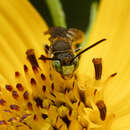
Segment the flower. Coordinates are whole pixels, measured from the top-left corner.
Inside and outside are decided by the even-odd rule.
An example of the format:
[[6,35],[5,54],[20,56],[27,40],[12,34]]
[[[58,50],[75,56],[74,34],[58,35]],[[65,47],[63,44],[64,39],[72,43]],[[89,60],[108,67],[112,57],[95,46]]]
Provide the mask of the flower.
[[90,39],[91,43],[103,38],[107,38],[107,42],[89,51],[81,57],[80,64],[78,70],[73,78],[69,80],[64,80],[53,70],[50,71],[50,66],[48,62],[38,60],[41,54],[46,55],[45,49],[43,44],[49,44],[48,37],[44,33],[48,28],[46,24],[28,2],[24,0],[17,1],[11,0],[9,1],[5,0],[0,3],[0,43],[1,47],[0,52],[1,57],[0,60],[1,65],[0,74],[0,129],[5,130],[12,130],[16,129],[21,130],[28,129],[39,130],[52,129],[69,130],[73,129],[78,130],[113,130],[128,129],[130,128],[129,121],[129,81],[129,48],[129,24],[130,19],[129,12],[129,6],[130,2],[121,0],[122,1],[102,0],[96,22],[91,33]]

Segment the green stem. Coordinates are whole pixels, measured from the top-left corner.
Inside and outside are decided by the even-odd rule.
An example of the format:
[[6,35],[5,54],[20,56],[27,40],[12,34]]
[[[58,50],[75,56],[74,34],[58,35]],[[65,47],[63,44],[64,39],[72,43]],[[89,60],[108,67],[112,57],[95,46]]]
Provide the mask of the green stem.
[[93,2],[91,8],[90,12],[90,16],[89,25],[86,30],[84,40],[82,44],[81,45],[82,48],[85,48],[88,41],[88,40],[90,33],[91,30],[96,18],[97,13],[98,3],[97,2]]
[[61,2],[59,1],[61,0],[46,0],[46,2],[50,11],[51,15],[53,20],[54,26],[58,26],[67,27],[66,22],[65,18],[66,20],[65,16],[62,6]]

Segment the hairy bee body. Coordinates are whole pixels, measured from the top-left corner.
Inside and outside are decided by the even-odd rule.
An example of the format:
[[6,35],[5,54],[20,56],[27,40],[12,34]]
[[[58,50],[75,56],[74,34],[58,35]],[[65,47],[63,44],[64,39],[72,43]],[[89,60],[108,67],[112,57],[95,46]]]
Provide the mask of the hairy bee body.
[[44,33],[46,34],[50,34],[49,42],[50,40],[50,46],[46,47],[48,49],[49,53],[48,57],[45,57],[41,56],[40,59],[45,60],[50,60],[52,61],[52,65],[55,70],[59,73],[60,73],[63,78],[65,79],[65,77],[70,77],[70,79],[73,75],[73,74],[77,68],[79,63],[79,57],[80,55],[88,50],[93,47],[105,40],[107,39],[103,39],[99,41],[85,49],[81,51],[77,54],[77,50],[75,50],[74,46],[76,43],[80,43],[82,42],[84,37],[84,33],[81,31],[77,29],[73,28],[68,29],[61,27],[52,27],[46,32]]

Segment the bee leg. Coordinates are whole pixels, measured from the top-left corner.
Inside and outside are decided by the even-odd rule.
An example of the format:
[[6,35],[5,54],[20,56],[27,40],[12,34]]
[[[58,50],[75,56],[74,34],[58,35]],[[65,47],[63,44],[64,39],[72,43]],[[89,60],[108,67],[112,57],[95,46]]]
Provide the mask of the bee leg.
[[50,49],[49,45],[45,44],[44,47],[45,52],[48,56],[49,52],[49,47]]
[[81,50],[81,48],[76,48],[74,51],[75,53]]

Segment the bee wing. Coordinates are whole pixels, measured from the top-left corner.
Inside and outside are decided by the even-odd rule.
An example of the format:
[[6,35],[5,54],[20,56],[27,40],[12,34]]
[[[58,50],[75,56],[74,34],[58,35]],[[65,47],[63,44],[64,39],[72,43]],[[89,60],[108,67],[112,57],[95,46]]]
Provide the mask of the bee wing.
[[68,37],[72,40],[73,43],[79,43],[83,42],[84,37],[84,33],[80,30],[75,28],[72,28],[68,29],[67,33],[68,31],[67,36]]
[[50,34],[52,38],[55,38],[66,37],[67,31],[67,29],[62,27],[53,27],[49,28],[47,32],[44,33],[46,34]]
[[52,42],[57,39],[61,39],[67,41],[73,42],[73,44],[76,43],[74,44],[79,43],[81,43],[83,41],[84,37],[84,33],[80,30],[75,28],[71,28],[67,29],[62,27],[52,27],[46,32],[44,33],[46,34],[50,34],[51,35],[49,39],[51,42]]

